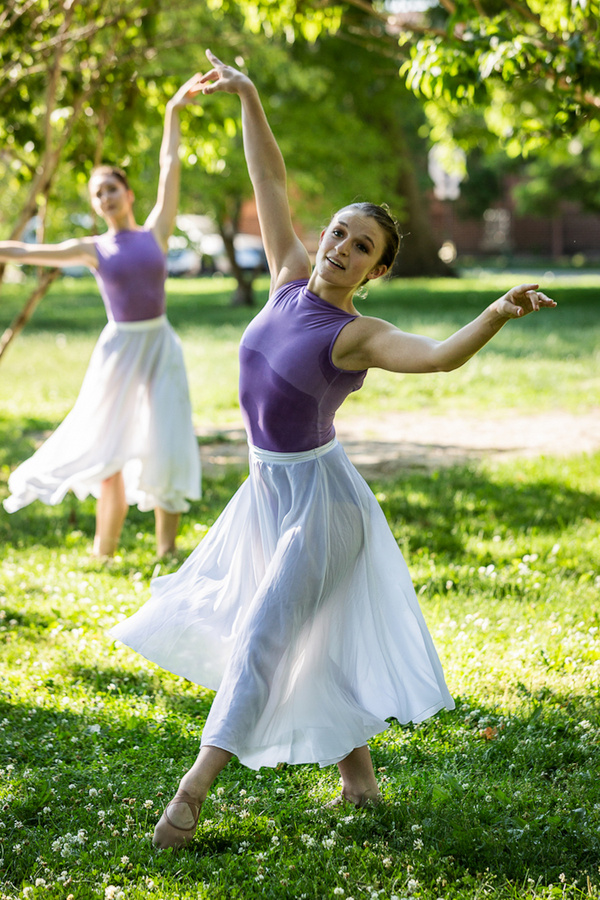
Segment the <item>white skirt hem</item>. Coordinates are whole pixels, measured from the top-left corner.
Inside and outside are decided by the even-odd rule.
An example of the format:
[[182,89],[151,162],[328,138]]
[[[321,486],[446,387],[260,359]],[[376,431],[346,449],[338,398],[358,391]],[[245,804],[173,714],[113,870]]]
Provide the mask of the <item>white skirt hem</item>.
[[80,501],[91,495],[98,498],[102,481],[121,471],[123,475],[127,504],[146,511],[159,507],[172,514],[189,510],[189,501],[200,497],[200,456],[192,423],[190,399],[181,345],[165,316],[154,319],[129,323],[108,322],[95,347],[75,406],[56,430],[33,455],[12,472],[8,483],[10,495],[4,502],[5,511],[13,513],[37,499],[49,505],[59,504],[71,489]]

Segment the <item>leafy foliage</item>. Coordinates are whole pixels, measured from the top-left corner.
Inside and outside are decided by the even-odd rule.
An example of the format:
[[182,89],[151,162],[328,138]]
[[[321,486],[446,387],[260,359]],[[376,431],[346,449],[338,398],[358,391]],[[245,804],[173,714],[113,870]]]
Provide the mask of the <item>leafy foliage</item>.
[[488,128],[503,141],[511,155],[517,155],[541,146],[546,141],[561,135],[574,135],[596,119],[600,104],[600,67],[596,50],[600,31],[599,6],[596,0],[573,2],[569,0],[513,0],[509,3],[486,0],[473,4],[464,0],[444,0],[441,4],[446,11],[445,21],[439,23],[439,7],[430,26],[424,26],[420,36],[408,30],[401,35],[401,43],[411,42],[409,60],[402,69],[410,87],[423,97],[439,104],[453,116],[473,106],[483,109]]

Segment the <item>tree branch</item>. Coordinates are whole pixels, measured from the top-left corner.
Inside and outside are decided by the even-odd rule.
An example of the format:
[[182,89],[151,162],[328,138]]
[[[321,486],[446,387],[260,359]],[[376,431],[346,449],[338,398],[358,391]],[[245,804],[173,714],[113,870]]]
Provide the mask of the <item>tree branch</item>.
[[44,272],[37,285],[32,292],[20,312],[8,328],[6,328],[0,339],[0,360],[6,351],[9,345],[12,341],[23,329],[31,318],[36,307],[47,291],[51,283],[57,278],[60,273],[59,268],[53,268]]

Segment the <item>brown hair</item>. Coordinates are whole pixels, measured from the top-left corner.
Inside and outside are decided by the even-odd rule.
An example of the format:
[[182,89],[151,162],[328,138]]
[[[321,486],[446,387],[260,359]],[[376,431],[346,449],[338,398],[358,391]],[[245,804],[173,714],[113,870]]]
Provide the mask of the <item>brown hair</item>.
[[377,262],[390,269],[393,264],[399,249],[402,236],[397,222],[390,212],[387,205],[379,205],[368,202],[353,202],[342,208],[338,213],[346,209],[356,210],[364,215],[375,219],[381,228],[385,238],[385,245],[381,257]]
[[93,168],[90,174],[89,183],[96,176],[111,176],[121,181],[127,190],[130,190],[130,186],[125,171],[119,167],[107,164],[103,164]]

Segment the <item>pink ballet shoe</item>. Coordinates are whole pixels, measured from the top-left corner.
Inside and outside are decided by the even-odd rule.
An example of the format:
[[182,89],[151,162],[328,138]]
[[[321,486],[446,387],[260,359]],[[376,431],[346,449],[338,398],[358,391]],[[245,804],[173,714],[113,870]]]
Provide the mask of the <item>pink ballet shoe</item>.
[[382,795],[378,792],[374,794],[370,791],[363,793],[357,802],[346,797],[342,791],[339,795],[325,805],[325,808],[334,808],[345,805],[351,805],[358,809],[377,806],[382,802]]
[[[174,797],[167,805],[154,831],[153,844],[156,848],[177,850],[187,845],[193,839],[197,826],[202,805],[183,789],[179,789]],[[169,816],[169,810],[171,806],[180,803],[186,803],[194,819],[193,825],[187,827],[182,827],[175,824]]]

